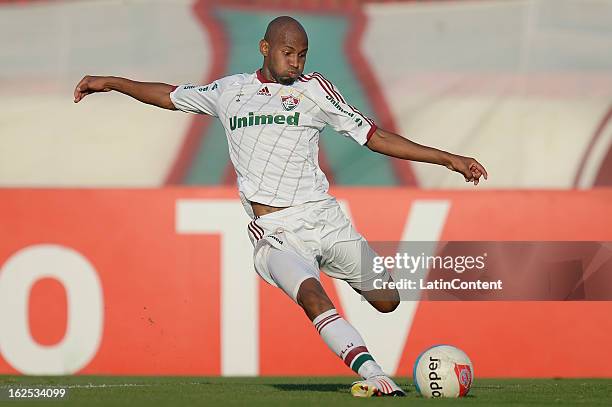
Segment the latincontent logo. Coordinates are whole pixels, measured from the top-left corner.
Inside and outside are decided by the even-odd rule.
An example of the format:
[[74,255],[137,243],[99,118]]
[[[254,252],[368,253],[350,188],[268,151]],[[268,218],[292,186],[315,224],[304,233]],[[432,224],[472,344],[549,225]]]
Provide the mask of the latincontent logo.
[[[417,256],[404,252],[391,256],[376,256],[372,258],[372,271],[381,277],[373,280],[373,289],[393,289],[413,291],[430,290],[503,290],[503,284],[502,280],[490,281],[479,278],[473,281],[463,281],[459,276],[466,272],[476,272],[481,276],[486,266],[487,252],[477,256],[461,255],[455,256],[427,255],[423,253]],[[432,280],[425,277],[429,270],[435,270],[455,276],[455,278],[441,278]],[[387,278],[387,273],[391,274],[391,279]]]
[[612,246],[611,242],[567,241],[544,242],[540,241],[469,241],[437,242],[373,242],[362,248],[362,277],[370,290],[397,289],[402,300],[424,299],[428,300],[521,301],[575,301],[579,300],[606,301],[612,298],[612,262],[607,260],[612,259]]

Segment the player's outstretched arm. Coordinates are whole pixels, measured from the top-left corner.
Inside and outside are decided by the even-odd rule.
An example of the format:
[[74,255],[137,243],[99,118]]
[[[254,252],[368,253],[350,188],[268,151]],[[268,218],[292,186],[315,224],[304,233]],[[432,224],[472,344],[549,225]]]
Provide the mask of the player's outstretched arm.
[[142,102],[170,110],[177,110],[170,98],[170,94],[176,87],[163,83],[141,82],[134,81],[124,78],[108,76],[85,76],[76,86],[74,92],[74,102],[77,103],[89,94],[101,92],[107,92],[113,90],[130,96]]
[[487,180],[488,175],[485,169],[478,161],[473,158],[460,156],[441,150],[421,145],[413,142],[403,137],[391,132],[378,128],[371,137],[366,145],[373,151],[393,157],[408,160],[431,163],[445,166],[451,170],[462,174],[467,182],[474,182],[474,185],[478,185],[481,175]]

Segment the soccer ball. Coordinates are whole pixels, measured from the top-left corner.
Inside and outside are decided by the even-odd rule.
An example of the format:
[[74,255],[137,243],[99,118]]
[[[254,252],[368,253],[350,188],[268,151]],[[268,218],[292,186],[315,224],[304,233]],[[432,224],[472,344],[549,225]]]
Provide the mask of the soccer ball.
[[446,345],[436,345],[426,350],[418,356],[415,362],[413,372],[413,377],[417,392],[427,398],[439,398],[441,397],[452,398],[462,397],[467,395],[473,382],[473,366],[468,356],[462,351],[454,346]]

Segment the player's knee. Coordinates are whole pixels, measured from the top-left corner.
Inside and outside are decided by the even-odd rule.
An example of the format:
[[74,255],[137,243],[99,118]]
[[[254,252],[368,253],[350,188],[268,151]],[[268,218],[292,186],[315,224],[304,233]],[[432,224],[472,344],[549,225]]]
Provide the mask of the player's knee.
[[379,312],[384,313],[388,313],[392,312],[397,309],[400,303],[399,300],[395,300],[397,301],[382,301],[376,302],[372,304]]
[[380,290],[364,291],[362,294],[367,301],[378,311],[382,313],[388,313],[392,312],[397,309],[400,303],[400,299],[399,292],[394,289],[390,289],[386,290]]

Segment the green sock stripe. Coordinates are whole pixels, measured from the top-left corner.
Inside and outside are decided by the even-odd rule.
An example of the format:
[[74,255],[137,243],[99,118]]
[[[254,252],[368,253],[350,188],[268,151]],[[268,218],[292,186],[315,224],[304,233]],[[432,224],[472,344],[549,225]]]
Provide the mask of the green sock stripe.
[[354,372],[358,373],[359,368],[367,361],[370,360],[374,361],[373,357],[368,353],[365,353],[356,358],[351,367],[351,368]]

